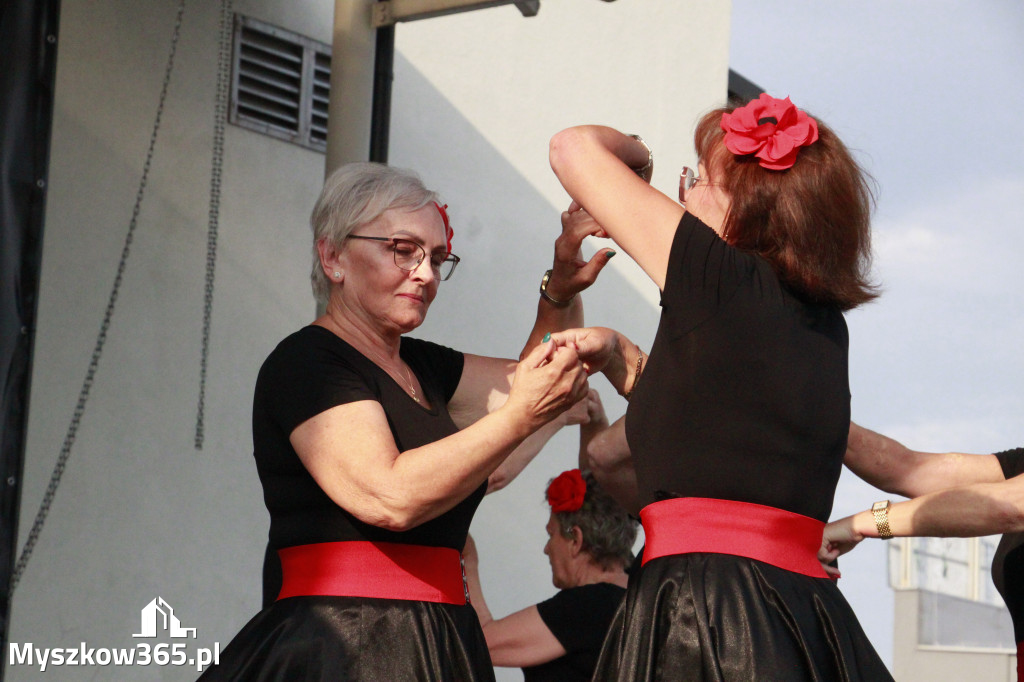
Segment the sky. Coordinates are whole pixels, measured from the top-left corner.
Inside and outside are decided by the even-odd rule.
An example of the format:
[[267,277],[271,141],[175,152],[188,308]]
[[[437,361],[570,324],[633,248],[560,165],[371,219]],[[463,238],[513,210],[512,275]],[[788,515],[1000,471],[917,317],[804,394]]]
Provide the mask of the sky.
[[[1024,136],[1020,133],[1024,96],[1024,3],[1001,0],[825,3],[818,0],[733,0],[730,67],[775,96],[786,97],[830,125],[854,152],[877,186],[877,205],[873,220],[874,276],[884,292],[878,300],[849,314],[853,420],[921,450],[989,453],[1024,445],[1024,358],[1020,351],[1024,334],[1024,289],[1019,278],[1024,251],[1024,220],[1017,206],[1024,198]],[[885,574],[885,544],[872,540],[844,559],[841,585],[882,655],[891,661],[892,599],[877,599]],[[885,496],[845,472],[837,492],[834,517],[867,508]]]

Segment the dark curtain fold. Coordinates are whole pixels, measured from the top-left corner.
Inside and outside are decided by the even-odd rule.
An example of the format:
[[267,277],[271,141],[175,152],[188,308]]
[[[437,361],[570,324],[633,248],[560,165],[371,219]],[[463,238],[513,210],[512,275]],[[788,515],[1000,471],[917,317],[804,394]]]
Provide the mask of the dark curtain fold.
[[[12,577],[16,560],[17,536],[40,271],[57,49],[59,0],[0,0],[0,380],[0,404],[0,598],[0,651],[7,653]],[[0,662],[0,680],[4,671]]]

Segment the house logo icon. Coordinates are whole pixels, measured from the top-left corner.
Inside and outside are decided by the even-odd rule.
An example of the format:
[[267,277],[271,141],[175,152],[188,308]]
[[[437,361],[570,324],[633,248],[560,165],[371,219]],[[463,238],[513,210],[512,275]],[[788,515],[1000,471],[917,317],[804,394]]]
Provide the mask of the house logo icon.
[[186,638],[191,634],[191,638],[196,638],[196,628],[182,628],[180,621],[174,614],[174,610],[163,598],[158,596],[154,599],[141,610],[141,632],[132,636],[136,638],[150,638],[155,637],[160,633],[168,633],[171,638]]

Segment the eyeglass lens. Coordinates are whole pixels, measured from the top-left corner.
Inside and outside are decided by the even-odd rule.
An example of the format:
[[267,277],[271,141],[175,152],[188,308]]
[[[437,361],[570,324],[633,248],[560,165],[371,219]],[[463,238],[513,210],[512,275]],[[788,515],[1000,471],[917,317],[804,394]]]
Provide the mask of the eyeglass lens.
[[[408,271],[413,271],[426,259],[427,254],[421,245],[411,241],[395,238],[393,242],[395,264],[402,269]],[[436,276],[442,281],[448,280],[453,273],[455,266],[459,261],[458,257],[453,254],[431,256],[430,264]]]

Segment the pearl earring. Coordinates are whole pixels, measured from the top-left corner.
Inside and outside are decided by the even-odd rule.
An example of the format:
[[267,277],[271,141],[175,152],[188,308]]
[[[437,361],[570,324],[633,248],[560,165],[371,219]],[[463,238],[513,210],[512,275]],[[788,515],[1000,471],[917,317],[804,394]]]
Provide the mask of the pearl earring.
[[341,274],[339,271],[334,271],[333,276],[336,279],[340,278]]

